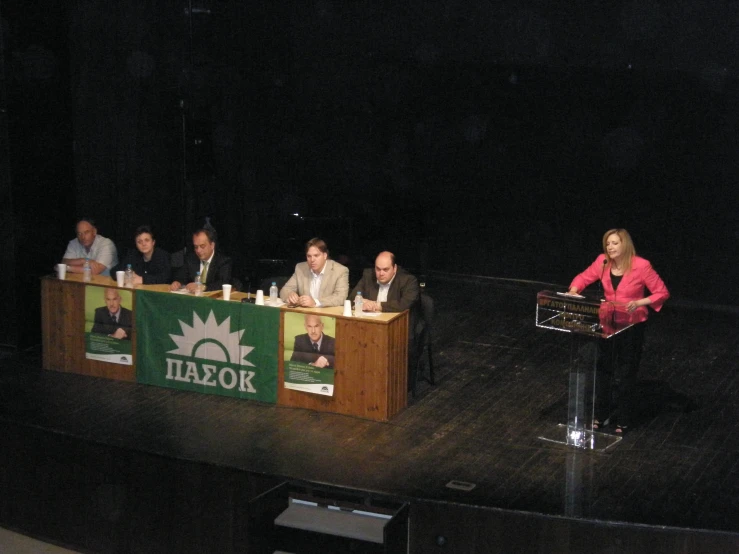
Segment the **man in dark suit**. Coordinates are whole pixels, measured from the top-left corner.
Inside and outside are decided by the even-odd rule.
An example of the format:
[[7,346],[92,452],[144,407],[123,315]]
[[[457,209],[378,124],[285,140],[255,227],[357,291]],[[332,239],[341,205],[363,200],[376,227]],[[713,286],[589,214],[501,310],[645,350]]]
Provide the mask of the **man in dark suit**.
[[175,271],[175,280],[171,285],[171,290],[178,290],[184,286],[191,293],[195,293],[197,288],[195,282],[196,274],[199,272],[206,291],[220,290],[223,284],[232,284],[232,262],[231,258],[223,255],[216,250],[217,235],[215,230],[211,227],[203,227],[193,232],[193,252],[187,255],[184,265]]
[[294,351],[291,357],[291,361],[297,361],[307,363],[314,366],[324,368],[333,368],[335,359],[335,339],[323,333],[324,324],[319,316],[311,314],[306,314],[304,324],[307,333],[295,336]]
[[408,378],[408,390],[412,390],[416,377],[417,364],[420,354],[419,349],[421,342],[419,338],[422,331],[423,321],[417,313],[419,308],[420,298],[420,290],[416,277],[407,272],[397,265],[394,254],[385,250],[376,257],[374,269],[365,269],[362,277],[350,294],[350,298],[354,298],[357,292],[361,290],[363,297],[363,311],[380,312],[399,312],[410,309],[409,319]]
[[377,256],[374,269],[365,269],[362,277],[349,296],[352,300],[360,290],[363,296],[363,311],[376,312],[401,312],[407,309],[413,311],[419,300],[419,287],[417,279],[397,265],[393,253],[385,251]]
[[132,315],[131,311],[121,306],[121,298],[118,290],[114,288],[107,288],[105,291],[105,298],[106,306],[95,309],[94,323],[91,332],[93,333],[104,334],[118,339],[131,340]]

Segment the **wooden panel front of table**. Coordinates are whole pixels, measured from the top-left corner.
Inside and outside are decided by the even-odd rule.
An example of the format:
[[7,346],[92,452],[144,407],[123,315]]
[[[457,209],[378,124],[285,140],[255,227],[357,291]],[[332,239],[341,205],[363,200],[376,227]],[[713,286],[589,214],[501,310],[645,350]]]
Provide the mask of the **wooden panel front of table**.
[[[284,388],[284,361],[280,355],[278,387],[278,404],[282,405],[342,414],[386,422],[407,406],[408,312],[370,316],[360,318],[344,317],[342,307],[308,310],[293,310],[302,312],[335,317],[337,342],[335,364],[334,396],[326,396],[288,389]],[[284,352],[284,311],[280,333],[280,350]]]
[[[341,307],[297,311],[335,317],[337,345],[334,396],[330,397],[284,388],[284,364],[282,353],[284,349],[284,308],[280,325],[280,350],[278,370],[278,405],[349,415],[379,421],[387,421],[407,406],[408,312],[359,318],[343,317]],[[42,336],[44,369],[136,382],[136,332],[134,327],[133,338],[134,365],[128,366],[87,359],[85,355],[85,284],[81,275],[74,274],[61,281],[52,276],[42,278]],[[108,277],[93,276],[90,286],[115,287],[115,282]],[[167,291],[168,285],[145,285],[134,288],[132,310],[136,310],[136,289]],[[233,301],[238,301],[245,295],[237,293],[233,295]],[[221,292],[207,294],[218,297]]]
[[[41,283],[42,305],[42,344],[43,356],[42,361],[44,369],[135,382],[136,378],[135,358],[136,342],[135,329],[132,338],[132,346],[134,354],[134,365],[123,365],[88,359],[85,355],[85,285],[116,288],[115,282],[108,277],[95,275],[90,283],[84,283],[81,275],[74,274],[62,280],[51,277],[44,277]],[[132,305],[135,314],[135,294]]]

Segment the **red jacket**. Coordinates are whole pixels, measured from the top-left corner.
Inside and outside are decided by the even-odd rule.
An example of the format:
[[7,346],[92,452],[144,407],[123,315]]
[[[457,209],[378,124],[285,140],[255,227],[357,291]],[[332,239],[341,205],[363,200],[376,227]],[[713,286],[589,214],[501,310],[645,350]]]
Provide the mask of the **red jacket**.
[[[645,288],[651,293],[649,297],[652,302],[650,305],[655,311],[659,311],[670,295],[663,281],[652,267],[649,261],[638,256],[633,257],[630,271],[623,276],[617,290],[613,289],[610,276],[610,264],[603,264],[607,257],[601,253],[590,266],[574,278],[569,289],[574,287],[580,292],[589,285],[601,279],[605,299],[609,302],[613,302],[616,306],[623,305],[633,300],[640,300],[646,296]],[[648,311],[646,306],[640,306],[630,315],[633,323],[644,322],[648,317]]]

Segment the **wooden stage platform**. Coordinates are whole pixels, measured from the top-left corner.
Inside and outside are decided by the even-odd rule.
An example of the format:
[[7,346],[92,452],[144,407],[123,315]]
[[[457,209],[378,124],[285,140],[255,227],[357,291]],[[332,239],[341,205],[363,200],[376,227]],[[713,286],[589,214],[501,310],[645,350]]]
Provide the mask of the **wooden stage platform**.
[[[689,307],[672,298],[660,314],[651,314],[639,381],[640,411],[637,424],[616,447],[603,453],[572,450],[536,440],[541,431],[566,417],[568,362],[566,335],[534,328],[535,294],[544,285],[501,280],[430,278],[427,290],[437,303],[434,348],[437,386],[422,384],[407,408],[388,423],[42,370],[39,352],[8,356],[0,361],[0,421],[4,429],[0,453],[0,524],[90,552],[248,552],[250,500],[283,481],[409,503],[408,552],[739,552],[739,315],[732,308]],[[447,486],[453,480],[475,485],[469,492]]]

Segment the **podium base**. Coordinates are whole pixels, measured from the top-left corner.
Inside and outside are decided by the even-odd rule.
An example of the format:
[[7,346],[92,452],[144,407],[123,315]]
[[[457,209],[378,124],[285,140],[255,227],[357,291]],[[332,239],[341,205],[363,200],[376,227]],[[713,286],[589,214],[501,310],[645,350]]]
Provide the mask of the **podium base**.
[[549,442],[586,450],[600,451],[604,451],[618,444],[622,439],[622,437],[600,432],[588,430],[580,427],[570,426],[563,424],[558,424],[551,429],[546,431],[539,436],[538,439]]

